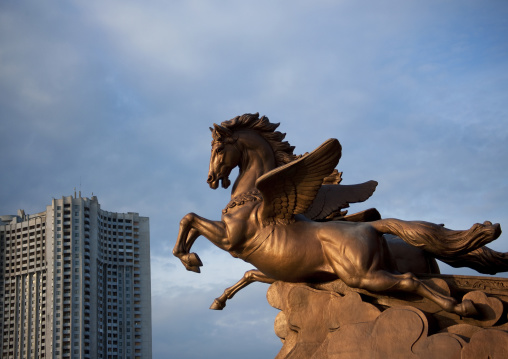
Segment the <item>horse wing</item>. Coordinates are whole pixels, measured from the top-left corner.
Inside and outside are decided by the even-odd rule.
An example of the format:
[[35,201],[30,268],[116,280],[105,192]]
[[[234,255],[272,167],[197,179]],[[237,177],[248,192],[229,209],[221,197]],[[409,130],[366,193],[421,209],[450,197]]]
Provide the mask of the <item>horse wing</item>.
[[345,208],[348,208],[350,203],[362,202],[368,199],[374,192],[378,183],[372,180],[364,183],[352,185],[342,185],[338,184],[334,185],[323,185],[319,190],[314,200],[304,213],[305,216],[313,220],[317,220],[324,219],[331,214]]
[[256,182],[256,186],[263,196],[263,201],[261,211],[261,218],[263,223],[278,222],[287,223],[292,220],[294,215],[304,213],[315,198],[322,184],[324,178],[330,174],[338,163],[341,156],[341,146],[338,140],[334,139],[329,139],[311,153],[307,154],[300,158],[285,165],[276,168],[260,177]]

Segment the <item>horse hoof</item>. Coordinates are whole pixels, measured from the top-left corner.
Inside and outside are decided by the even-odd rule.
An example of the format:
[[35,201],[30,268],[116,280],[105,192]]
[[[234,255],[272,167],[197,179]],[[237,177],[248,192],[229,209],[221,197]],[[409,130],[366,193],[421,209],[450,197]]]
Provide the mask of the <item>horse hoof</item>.
[[200,259],[196,253],[189,253],[180,257],[180,259],[183,264],[188,271],[192,271],[198,273],[200,273],[200,269],[199,267],[203,265]]
[[191,266],[203,266],[203,264],[199,257],[196,253],[190,253],[186,255],[185,254],[184,258],[187,263]]
[[192,271],[196,273],[200,273],[200,269],[199,266],[195,266],[189,265],[186,263],[184,263],[185,267],[188,271]]
[[210,309],[215,310],[222,310],[226,305],[225,301],[224,303],[220,301],[217,299],[216,298],[210,307]]
[[467,300],[464,300],[459,304],[455,306],[455,313],[463,317],[471,317],[477,315],[478,313],[474,304],[471,300],[465,299]]

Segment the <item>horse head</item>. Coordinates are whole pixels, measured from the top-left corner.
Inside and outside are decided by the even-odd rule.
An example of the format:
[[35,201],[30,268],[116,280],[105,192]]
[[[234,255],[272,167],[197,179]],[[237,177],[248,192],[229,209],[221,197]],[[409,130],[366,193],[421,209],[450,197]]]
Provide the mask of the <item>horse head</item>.
[[212,189],[217,189],[218,187],[219,181],[222,181],[222,188],[228,188],[231,183],[229,176],[233,168],[234,168],[240,163],[241,154],[236,146],[237,136],[230,130],[220,125],[214,124],[214,128],[210,128],[213,137],[208,177],[207,182]]
[[233,190],[237,195],[253,188],[255,182],[260,176],[276,167],[292,161],[298,157],[293,154],[294,147],[284,140],[286,134],[276,131],[279,123],[271,123],[266,116],[259,117],[259,113],[252,114],[248,113],[223,122],[219,125],[215,124],[211,129],[213,140],[208,177],[207,181],[212,189],[218,188],[218,184],[222,180],[222,187],[226,188],[231,184],[229,176],[233,168],[240,165],[240,173],[235,183]]

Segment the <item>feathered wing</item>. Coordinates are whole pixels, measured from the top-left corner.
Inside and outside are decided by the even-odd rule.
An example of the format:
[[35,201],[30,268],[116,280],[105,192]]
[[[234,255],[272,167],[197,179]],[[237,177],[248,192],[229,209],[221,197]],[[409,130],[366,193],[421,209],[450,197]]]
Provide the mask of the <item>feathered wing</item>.
[[350,203],[362,202],[368,199],[374,192],[378,183],[375,181],[368,181],[364,183],[352,185],[339,185],[341,184],[325,185],[321,186],[314,200],[304,213],[307,218],[314,220],[319,220],[324,219],[331,214],[345,208],[348,208]]
[[314,200],[323,182],[323,179],[331,173],[338,163],[341,156],[341,146],[338,140],[334,139],[329,139],[311,153],[307,154],[300,158],[285,165],[276,168],[260,177],[256,182],[256,186],[263,196],[263,202],[261,210],[261,218],[264,224],[273,222],[282,223],[288,223],[292,220],[294,215],[304,213]]

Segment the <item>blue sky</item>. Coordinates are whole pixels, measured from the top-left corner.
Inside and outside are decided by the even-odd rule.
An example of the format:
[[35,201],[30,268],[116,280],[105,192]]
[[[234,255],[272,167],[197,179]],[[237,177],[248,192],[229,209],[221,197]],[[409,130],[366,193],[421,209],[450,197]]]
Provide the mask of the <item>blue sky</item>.
[[[247,112],[258,112],[281,124],[280,129],[299,154],[310,151],[332,136],[343,144],[343,156],[338,167],[347,185],[373,179],[380,182],[374,196],[365,203],[352,206],[350,213],[375,206],[384,217],[427,220],[461,230],[486,219],[508,226],[508,4],[504,1],[295,1],[14,1],[0,1],[0,146],[3,167],[0,190],[0,214],[11,214],[21,207],[28,213],[43,211],[52,198],[71,195],[75,186],[85,196],[97,195],[103,209],[120,212],[135,211],[150,218],[152,252],[153,358],[273,358],[281,346],[272,329],[277,311],[266,304],[266,284],[254,284],[238,294],[222,312],[207,310],[213,299],[251,267],[212,246],[203,238],[194,246],[204,263],[201,274],[189,273],[171,254],[181,217],[191,211],[215,220],[229,199],[228,190],[212,191],[206,183],[211,138],[208,126]],[[508,252],[508,240],[505,234],[491,247]],[[446,273],[469,273],[473,272],[442,267]]]

